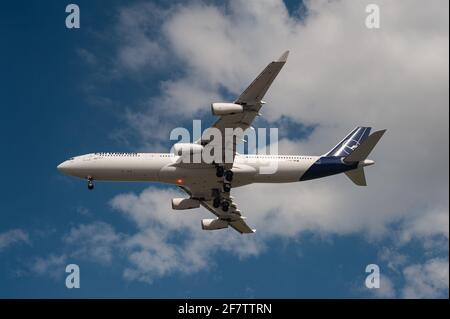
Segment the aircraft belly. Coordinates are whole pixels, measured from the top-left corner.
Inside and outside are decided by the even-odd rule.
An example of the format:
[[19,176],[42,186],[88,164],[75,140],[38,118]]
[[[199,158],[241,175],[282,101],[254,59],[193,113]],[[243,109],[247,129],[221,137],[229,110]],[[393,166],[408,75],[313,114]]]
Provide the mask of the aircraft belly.
[[215,170],[213,167],[197,168],[180,167],[172,166],[166,166],[161,168],[159,172],[159,178],[161,182],[176,184],[185,183],[185,184],[198,183],[203,183],[207,181],[214,180],[214,182],[217,178],[215,175]]
[[258,174],[255,175],[251,183],[284,183],[297,182],[304,173],[312,164],[308,162],[300,162],[296,161],[282,160],[277,163],[273,173],[264,174],[264,171],[260,169]]

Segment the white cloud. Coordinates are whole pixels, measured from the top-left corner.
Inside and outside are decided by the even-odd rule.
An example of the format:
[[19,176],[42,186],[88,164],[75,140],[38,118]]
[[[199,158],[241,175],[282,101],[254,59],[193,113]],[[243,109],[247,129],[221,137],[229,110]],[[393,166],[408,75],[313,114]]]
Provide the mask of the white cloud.
[[213,256],[226,252],[232,253],[240,259],[244,259],[260,254],[265,248],[264,242],[257,236],[243,236],[235,232],[201,232],[199,217],[210,217],[205,211],[198,209],[191,211],[194,215],[188,213],[171,211],[170,206],[170,198],[182,195],[179,191],[150,187],[138,195],[132,194],[122,194],[113,198],[110,204],[115,211],[119,212],[130,221],[137,231],[124,233],[118,232],[109,224],[97,221],[87,224],[82,224],[72,227],[68,233],[63,237],[64,248],[63,253],[42,257],[34,258],[29,268],[33,274],[52,277],[58,279],[64,272],[65,264],[81,259],[107,266],[111,265],[115,260],[124,264],[123,277],[128,280],[135,280],[150,283],[155,279],[173,274],[187,274],[205,270],[214,269]]
[[[355,125],[368,125],[389,130],[372,155],[378,164],[367,169],[369,188],[357,188],[342,175],[300,184],[247,186],[232,192],[250,223],[260,230],[259,234],[239,242],[244,252],[259,253],[265,239],[277,236],[291,238],[309,229],[323,235],[359,233],[371,240],[389,237],[394,231],[403,245],[416,238],[424,243],[445,237],[448,248],[448,132],[448,1],[432,1],[424,7],[422,1],[377,1],[381,8],[381,30],[369,30],[364,25],[366,1],[308,1],[309,17],[303,22],[290,15],[281,1],[230,1],[222,7],[195,2],[174,6],[170,14],[165,11],[158,35],[148,32],[151,18],[146,18],[145,12],[154,12],[155,6],[138,5],[124,9],[119,20],[119,32],[124,44],[118,50],[118,62],[129,71],[138,75],[149,68],[160,68],[162,59],[183,68],[161,84],[160,95],[149,97],[146,111],[129,111],[127,118],[130,124],[147,144],[158,143],[168,138],[168,131],[193,115],[208,109],[208,104],[219,99],[225,90],[237,96],[270,59],[275,58],[286,49],[292,50],[289,60],[267,95],[263,113],[268,121],[277,121],[282,115],[306,124],[319,125],[309,138],[301,141],[281,140],[280,152],[321,154],[332,146]],[[150,188],[139,195],[129,194],[113,198],[112,205],[136,223],[139,232],[127,239],[131,266],[125,276],[144,280],[173,271],[207,267],[207,258],[216,251],[228,250],[220,243],[234,236],[228,232],[206,233],[199,229],[198,218],[189,213],[170,212],[169,202],[175,191]],[[180,249],[171,244],[171,237],[181,233],[184,239]],[[206,238],[210,243],[205,253],[198,244]],[[197,257],[189,260],[186,252]],[[393,225],[399,225],[399,230],[394,230]]]
[[65,254],[58,255],[52,254],[44,258],[40,257],[35,258],[30,267],[31,272],[37,275],[42,276],[47,276],[54,279],[60,279],[65,272],[65,269],[67,258]]
[[92,216],[92,213],[91,213],[89,208],[83,206],[79,206],[76,208],[76,212],[81,215],[84,216],[90,216],[88,217]]
[[79,48],[78,50],[77,48],[77,53],[85,62],[86,63],[90,65],[93,65],[97,64],[97,59],[95,55],[91,52],[88,50],[83,48]]
[[378,257],[381,261],[385,262],[390,270],[396,272],[396,273],[400,272],[401,268],[405,265],[408,260],[408,257],[404,254],[400,253],[394,249],[393,248],[383,247],[378,253]]
[[118,52],[118,60],[125,70],[130,71],[138,71],[147,66],[158,66],[164,61],[164,50],[156,40],[152,40],[151,35],[151,31],[158,27],[158,24],[163,21],[166,14],[164,10],[152,4],[139,4],[137,5],[125,8],[120,13],[117,31],[123,43]]
[[25,243],[30,244],[29,234],[25,231],[20,229],[14,229],[1,233],[0,234],[0,252],[7,249],[7,248],[20,243]]
[[[242,197],[253,203],[262,190],[274,195],[267,201],[257,201],[268,208],[257,207],[256,211],[270,211],[273,207],[290,208],[289,202],[293,194],[301,194],[303,199],[295,211],[290,209],[289,221],[302,214],[318,215],[317,227],[339,231],[365,230],[376,235],[384,233],[386,224],[404,219],[408,228],[423,227],[416,224],[426,211],[428,232],[448,236],[448,161],[448,13],[441,9],[449,4],[436,1],[425,9],[420,2],[400,2],[382,1],[382,26],[380,30],[368,30],[364,24],[366,2],[336,1],[316,1],[308,3],[310,14],[305,24],[290,16],[281,1],[232,1],[225,8],[195,3],[176,7],[162,28],[172,54],[180,60],[186,68],[185,76],[171,80],[171,91],[163,90],[159,100],[167,113],[192,117],[191,112],[206,109],[208,101],[201,102],[202,94],[195,88],[202,87],[217,93],[223,87],[238,95],[267,62],[287,48],[292,49],[289,61],[269,92],[263,112],[268,119],[275,120],[284,115],[303,122],[320,125],[308,140],[291,144],[291,151],[320,154],[329,148],[353,126],[369,124],[379,128],[388,128],[388,132],[374,153],[378,166],[367,171],[370,189],[357,189],[341,176],[322,182],[309,183],[311,190],[299,185],[276,185],[278,192],[273,192],[273,186],[261,186],[259,190],[250,190]],[[315,209],[311,207],[318,199],[325,205]],[[441,209],[440,217],[433,217],[437,206]],[[174,100],[172,96],[181,96],[185,98]],[[276,223],[287,219],[278,217]],[[434,163],[425,167],[422,163]],[[330,210],[340,211],[334,215]],[[328,199],[324,204],[324,193]],[[418,213],[416,207],[423,207]]]
[[449,235],[449,214],[448,207],[437,207],[433,210],[424,212],[411,217],[410,219],[405,220],[403,228],[400,234],[400,238],[402,242],[407,242],[414,236],[421,238],[427,238],[440,235],[444,236],[448,243]]
[[190,273],[209,269],[215,266],[211,257],[226,251],[234,254],[241,258],[246,258],[257,255],[265,248],[258,237],[243,236],[233,232],[203,232],[200,227],[200,223],[198,218],[208,216],[203,210],[197,209],[190,211],[191,213],[171,211],[170,206],[170,198],[180,196],[179,192],[173,190],[159,189],[152,187],[142,192],[139,196],[132,194],[117,195],[111,202],[112,207],[123,214],[133,222],[138,229],[136,233],[128,235],[121,245],[129,265],[124,272],[125,279],[150,282],[159,277],[174,273]]
[[116,233],[114,229],[110,225],[103,222],[95,222],[90,224],[82,224],[72,228],[70,231],[63,239],[65,243],[74,247],[70,255],[75,258],[77,257],[86,258],[91,261],[96,261],[105,264],[109,264],[112,260],[114,247],[122,238],[121,234]]
[[120,251],[120,245],[125,235],[116,232],[112,226],[103,222],[94,222],[89,224],[81,224],[71,228],[69,232],[63,237],[63,242],[65,246],[62,253],[53,254],[43,257],[36,257],[32,259],[27,267],[32,274],[40,276],[44,276],[59,280],[64,275],[67,264],[81,259],[91,262],[98,263],[104,266],[110,265],[116,255],[115,250]]
[[[439,218],[432,217],[427,222],[428,231],[448,237],[448,201],[448,64],[448,14],[443,9],[449,3],[436,1],[424,8],[420,1],[379,1],[382,11],[382,26],[380,30],[368,30],[364,24],[366,0],[356,3],[349,1],[316,1],[308,3],[310,14],[305,23],[290,16],[281,1],[232,1],[224,7],[195,3],[174,7],[161,26],[162,34],[157,37],[147,37],[166,47],[169,55],[182,67],[183,72],[162,83],[161,95],[149,98],[148,111],[132,113],[128,117],[130,126],[138,130],[146,144],[153,140],[166,141],[171,128],[179,125],[183,119],[192,118],[193,112],[208,110],[209,102],[217,100],[223,88],[238,95],[271,58],[276,58],[284,49],[292,49],[289,61],[267,95],[263,113],[268,120],[275,120],[284,115],[307,124],[320,124],[309,139],[299,142],[281,141],[290,145],[290,152],[321,154],[333,145],[355,125],[371,125],[377,128],[388,128],[388,132],[372,155],[378,164],[368,170],[369,189],[357,189],[342,177],[333,178],[320,186],[320,193],[310,191],[303,186],[295,185],[275,186],[279,192],[273,192],[273,186],[260,187],[274,194],[268,206],[286,206],[291,197],[282,194],[301,193],[303,199],[298,206],[306,206],[323,199],[324,193],[329,199],[320,212],[314,211],[310,215],[323,215],[322,229],[336,225],[337,231],[366,229],[373,235],[384,234],[386,224],[401,220],[407,221],[406,226],[414,229],[424,213],[431,217],[438,206],[443,211]],[[255,190],[247,193],[245,197],[259,196]],[[323,213],[327,209],[342,212],[334,217],[331,211]],[[138,14],[136,21],[146,25]],[[406,236],[410,236],[408,229],[404,229]]]
[[125,235],[116,232],[112,226],[103,222],[95,222],[88,224],[81,224],[71,228],[69,232],[62,238],[65,245],[63,252],[58,254],[51,254],[45,257],[36,257],[31,260],[27,268],[30,270],[31,274],[42,276],[46,276],[55,279],[60,279],[65,273],[65,267],[70,263],[81,259],[100,264],[106,266],[110,265],[113,260],[115,250],[120,250],[120,244]]
[[380,287],[371,289],[371,291],[376,298],[395,298],[396,296],[396,291],[393,283],[390,278],[383,274],[380,274]]
[[448,298],[449,280],[449,264],[448,259],[437,258],[429,260],[423,264],[412,265],[404,269],[403,273],[406,281],[405,286],[402,291],[403,297],[408,298]]

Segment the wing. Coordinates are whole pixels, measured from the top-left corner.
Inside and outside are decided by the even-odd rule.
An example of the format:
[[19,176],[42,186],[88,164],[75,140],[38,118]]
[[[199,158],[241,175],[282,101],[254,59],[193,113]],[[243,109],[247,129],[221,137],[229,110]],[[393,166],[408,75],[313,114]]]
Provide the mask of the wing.
[[257,105],[261,104],[262,99],[266,93],[272,83],[286,62],[288,57],[289,51],[285,51],[279,59],[270,63],[258,76],[249,86],[239,97],[234,103],[244,105]]
[[[270,63],[237,99],[233,103],[242,105],[243,112],[224,115],[221,115],[215,123],[203,133],[201,138],[194,143],[205,146],[212,141],[211,136],[215,136],[212,131],[220,131],[222,140],[220,142],[222,149],[222,162],[225,169],[229,169],[233,167],[234,158],[236,153],[236,145],[242,140],[242,136],[236,136],[229,145],[227,144],[226,131],[227,127],[233,130],[240,128],[243,132],[250,127],[255,117],[259,115],[259,111],[264,103],[262,99],[272,83],[286,62],[289,52],[287,50],[279,59]],[[215,224],[216,227],[203,228],[206,229],[218,229],[230,226],[237,231],[241,233],[254,233],[255,231],[246,224],[245,220],[230,194],[222,191],[224,181],[220,179],[201,184],[178,186],[183,190],[190,195],[191,198],[199,201],[202,206],[217,216],[217,220],[212,220],[210,224]],[[221,206],[214,208],[214,198],[219,198],[222,204],[224,202],[228,203],[228,209],[224,210]],[[229,153],[230,149],[233,155],[231,162],[226,158],[225,154]],[[173,165],[182,165],[180,162]]]
[[[225,136],[225,129],[228,128],[234,129],[241,128],[243,132],[250,127],[255,117],[259,115],[259,111],[264,103],[262,99],[272,83],[286,62],[289,52],[287,50],[279,59],[268,64],[268,65],[248,87],[233,103],[243,105],[243,111],[244,112],[220,116],[218,120],[208,129],[205,131],[200,140],[196,141],[196,143],[204,145],[209,144],[211,133],[210,129],[213,128],[218,129],[223,137]],[[235,153],[236,146],[242,139],[242,137],[237,136],[232,145],[225,145],[224,140],[222,143],[224,149],[222,153],[225,154],[225,149],[233,148],[233,161]]]
[[223,221],[226,225],[226,227],[230,226],[237,231],[242,234],[247,233],[254,233],[255,229],[250,228],[245,221],[245,217],[241,215],[241,211],[237,207],[236,203],[234,202],[232,197],[228,193],[222,192],[221,194],[221,198],[229,203],[229,208],[227,212],[223,211],[222,208],[215,208],[213,204],[213,196],[205,196],[205,194],[211,193],[214,191],[204,186],[197,186],[193,187],[185,186],[179,186],[179,188],[189,194],[191,198],[199,200],[201,205],[212,213],[217,216],[217,220]]

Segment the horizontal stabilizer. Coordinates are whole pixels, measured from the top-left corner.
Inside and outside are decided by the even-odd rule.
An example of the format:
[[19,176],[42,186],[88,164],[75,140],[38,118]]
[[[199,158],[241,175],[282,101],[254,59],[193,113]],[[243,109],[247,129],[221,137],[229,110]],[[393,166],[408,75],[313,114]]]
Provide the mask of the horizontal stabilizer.
[[357,162],[365,160],[378,142],[386,131],[387,130],[379,130],[381,131],[377,131],[372,134],[365,140],[349,155],[343,160],[346,162]]
[[361,186],[367,186],[365,175],[363,167],[358,167],[358,168],[353,170],[347,171],[345,173],[349,179],[353,181],[356,185]]

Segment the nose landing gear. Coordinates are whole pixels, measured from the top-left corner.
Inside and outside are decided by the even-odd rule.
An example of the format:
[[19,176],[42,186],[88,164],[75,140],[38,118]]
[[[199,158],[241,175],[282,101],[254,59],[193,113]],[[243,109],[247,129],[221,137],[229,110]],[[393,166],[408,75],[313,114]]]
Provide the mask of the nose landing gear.
[[93,190],[94,188],[93,178],[92,177],[88,177],[88,183],[87,185],[89,190]]

